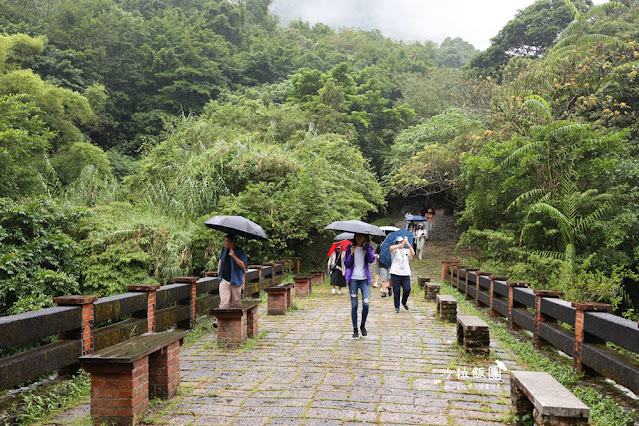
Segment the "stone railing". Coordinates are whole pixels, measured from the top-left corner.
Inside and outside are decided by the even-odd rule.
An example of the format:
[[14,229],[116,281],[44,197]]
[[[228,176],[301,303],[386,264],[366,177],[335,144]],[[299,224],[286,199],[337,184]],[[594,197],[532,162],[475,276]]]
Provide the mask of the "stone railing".
[[[190,329],[194,327],[198,318],[209,314],[211,310],[219,306],[218,277],[176,277],[172,285],[128,286],[127,293],[101,298],[94,296],[71,296],[57,297],[53,300],[58,306],[12,316],[0,317],[0,349],[12,348],[31,344],[54,336],[56,341],[0,359],[0,391],[12,388],[57,370],[61,376],[72,374],[79,369],[78,358],[144,333],[164,330],[169,328]],[[281,281],[284,271],[291,271],[300,264],[291,259],[267,264],[258,269],[248,269],[246,273],[245,295],[259,295],[260,291]]]
[[507,277],[499,276],[462,265],[457,261],[443,261],[442,279],[449,282],[477,306],[486,306],[491,316],[501,316],[507,319],[507,324],[510,329],[524,328],[532,333],[535,347],[551,345],[573,358],[575,370],[578,374],[594,372],[611,379],[635,393],[639,393],[639,363],[635,359],[607,346],[607,341],[630,352],[639,353],[639,328],[637,323],[611,314],[611,305],[596,303],[573,303],[560,299],[563,293],[555,291],[529,289],[526,282],[509,281]]

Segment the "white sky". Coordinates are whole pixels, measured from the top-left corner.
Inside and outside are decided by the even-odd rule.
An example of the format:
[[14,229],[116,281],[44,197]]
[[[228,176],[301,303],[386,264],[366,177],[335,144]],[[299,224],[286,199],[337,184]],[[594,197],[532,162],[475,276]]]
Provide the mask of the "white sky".
[[[361,10],[362,4],[367,4],[369,0],[296,0],[288,0],[288,4],[295,2],[296,12],[302,16],[294,16],[310,23],[322,22],[333,27],[354,26],[379,29],[386,36],[407,41],[423,41],[430,40],[439,44],[447,37],[460,37],[474,45],[476,49],[484,50],[490,46],[490,38],[494,37],[505,24],[514,17],[518,10],[533,4],[535,0],[380,0],[369,2],[375,6],[359,16],[357,10]],[[594,0],[595,5],[604,3],[608,0]],[[369,21],[362,24],[362,19]]]

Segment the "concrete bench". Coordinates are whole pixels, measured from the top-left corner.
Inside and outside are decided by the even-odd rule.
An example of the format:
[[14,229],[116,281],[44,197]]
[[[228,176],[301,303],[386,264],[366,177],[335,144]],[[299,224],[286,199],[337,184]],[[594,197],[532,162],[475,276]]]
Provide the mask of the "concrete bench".
[[441,319],[447,321],[451,322],[455,322],[456,320],[457,300],[453,296],[447,295],[442,295],[440,294],[436,296],[437,306],[437,313]]
[[287,310],[293,305],[293,296],[292,292],[294,283],[281,283],[276,285],[268,287],[264,289],[268,296],[268,315],[285,315]]
[[261,300],[246,299],[241,300],[222,305],[212,311],[217,319],[217,341],[219,346],[226,347],[236,347],[241,345],[249,338],[258,336],[258,306]]
[[435,301],[438,294],[439,294],[440,290],[440,285],[435,283],[427,282],[426,281],[424,288],[424,290],[425,300],[430,301]]
[[312,281],[313,275],[298,275],[293,277],[294,283],[295,293],[295,297],[308,297],[312,292]]
[[312,284],[315,285],[320,285],[323,283],[325,276],[325,271],[323,270],[312,270],[311,272],[312,280]]
[[180,347],[183,343],[186,333],[181,331],[158,333],[147,333],[79,358],[82,368],[91,374],[91,415],[96,424],[105,424],[132,425],[145,413],[149,405],[149,398],[168,399],[175,395],[178,389],[180,380]]
[[476,316],[458,315],[457,318],[457,343],[466,351],[481,355],[488,355],[490,352],[490,346],[489,327],[482,319]]
[[549,374],[545,372],[519,371],[511,371],[510,379],[511,385],[511,399],[513,410],[517,416],[521,417],[532,412],[535,423],[542,426],[577,425],[583,425],[588,424],[590,413],[589,407],[576,397]]

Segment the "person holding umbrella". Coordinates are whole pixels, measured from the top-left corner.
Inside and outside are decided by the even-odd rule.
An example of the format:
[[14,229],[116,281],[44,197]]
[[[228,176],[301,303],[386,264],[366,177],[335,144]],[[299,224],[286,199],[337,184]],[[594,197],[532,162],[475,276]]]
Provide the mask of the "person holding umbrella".
[[[365,325],[369,309],[371,277],[369,266],[376,258],[372,247],[369,243],[369,238],[366,234],[356,233],[353,243],[347,247],[345,255],[344,266],[346,267],[345,278],[348,285],[351,298],[351,315],[354,332],[351,338],[358,339],[360,330],[362,337],[367,337],[367,332]],[[358,315],[358,290],[360,291],[363,298],[361,324],[358,331],[357,323]]]
[[399,314],[400,298],[400,287],[402,290],[402,294],[401,301],[404,308],[408,310],[407,302],[411,289],[410,281],[411,273],[409,262],[415,254],[414,250],[407,237],[396,236],[395,245],[390,246],[390,251],[392,258],[392,263],[389,271],[391,280],[393,287],[395,312]]
[[220,305],[227,304],[232,302],[241,300],[241,295],[244,285],[244,275],[247,262],[247,257],[244,251],[240,248],[236,246],[236,237],[232,234],[227,234],[224,240],[224,248],[222,249],[218,265]]
[[344,265],[345,253],[342,249],[342,245],[337,244],[330,255],[328,262],[328,269],[330,277],[330,281],[333,288],[332,290],[332,294],[341,294],[341,288],[346,287],[346,281],[344,277],[345,266]]

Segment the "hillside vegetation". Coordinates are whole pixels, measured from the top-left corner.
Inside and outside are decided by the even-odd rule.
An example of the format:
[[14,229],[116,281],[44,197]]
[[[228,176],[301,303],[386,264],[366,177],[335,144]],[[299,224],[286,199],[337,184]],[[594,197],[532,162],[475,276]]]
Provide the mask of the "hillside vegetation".
[[75,293],[107,295],[124,291],[126,285],[154,282],[168,283],[177,275],[199,275],[216,265],[222,234],[204,228],[203,220],[217,214],[240,214],[259,223],[271,238],[265,243],[242,241],[250,259],[260,261],[301,254],[310,266],[333,238],[322,229],[333,220],[377,218],[407,205],[442,199],[457,208],[463,233],[459,246],[472,249],[483,268],[531,282],[537,288],[563,289],[572,300],[613,302],[618,313],[633,317],[638,295],[639,247],[637,127],[639,52],[639,1],[610,2],[596,7],[590,1],[542,0],[523,10],[497,34],[490,49],[479,53],[459,38],[436,43],[404,43],[385,38],[378,30],[340,29],[293,20],[283,27],[269,10],[272,0],[165,0],[0,0],[0,275],[0,316],[49,306],[52,295]]

